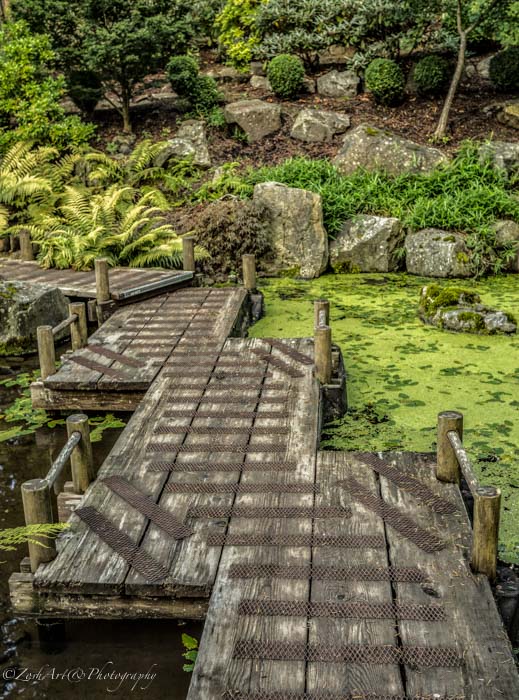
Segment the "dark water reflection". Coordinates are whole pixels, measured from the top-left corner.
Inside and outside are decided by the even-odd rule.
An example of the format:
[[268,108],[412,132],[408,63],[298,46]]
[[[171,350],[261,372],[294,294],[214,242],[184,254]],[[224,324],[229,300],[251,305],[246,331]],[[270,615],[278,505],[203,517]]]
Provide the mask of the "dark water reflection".
[[[19,570],[20,561],[27,553],[24,545],[13,552],[0,552],[0,698],[65,699],[137,698],[181,700],[186,697],[190,678],[182,669],[183,664],[181,634],[185,632],[197,638],[201,636],[202,624],[171,621],[67,621],[65,628],[58,624],[40,625],[34,620],[15,618],[10,608],[8,589],[8,579],[12,572]],[[45,475],[53,459],[66,439],[64,428],[42,429],[37,435],[20,438],[15,444],[0,443],[0,529],[23,525],[20,486],[23,481]],[[93,445],[96,467],[102,463],[121,431],[109,430],[104,433],[103,440]],[[17,391],[0,387],[0,411],[17,396]],[[123,673],[149,675],[138,682],[131,678],[120,680]],[[11,680],[15,670],[19,680]],[[31,365],[24,364],[24,372]]]

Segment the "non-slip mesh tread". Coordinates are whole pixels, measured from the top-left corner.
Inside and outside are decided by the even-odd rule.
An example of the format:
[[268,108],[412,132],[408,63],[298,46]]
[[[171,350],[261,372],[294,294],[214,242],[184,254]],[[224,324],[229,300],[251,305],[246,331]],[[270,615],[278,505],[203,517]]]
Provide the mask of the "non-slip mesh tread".
[[[289,433],[289,428],[281,426],[265,427],[253,426],[255,427],[225,427],[203,426],[182,426],[160,425],[154,429],[154,434],[178,434],[217,435],[260,435],[264,436],[273,435],[285,435]],[[221,419],[225,416],[220,416]]]
[[173,538],[177,540],[184,538],[193,534],[193,530],[157,504],[149,497],[136,488],[121,476],[114,475],[101,480],[104,484],[152,522]]
[[268,534],[264,533],[254,534],[238,534],[210,533],[207,538],[207,545],[212,546],[265,546],[314,547],[321,546],[325,547],[366,548],[383,549],[386,545],[384,536],[378,535],[329,535],[297,534]]
[[288,616],[342,618],[361,619],[376,619],[411,620],[433,622],[446,620],[445,612],[442,606],[437,604],[427,605],[416,604],[349,602],[320,602],[298,601],[272,600],[245,599],[239,602],[238,612],[239,616]]
[[416,696],[409,696],[366,693],[359,691],[355,691],[337,694],[338,693],[319,692],[301,693],[286,691],[264,691],[246,692],[227,689],[222,696],[222,700],[466,700],[465,696],[446,696],[438,693]]
[[257,348],[253,348],[251,351],[261,359],[267,362],[275,368],[293,378],[302,378],[305,376],[303,372],[294,368],[280,358],[272,355]]
[[230,483],[200,483],[179,482],[166,484],[166,491],[176,493],[196,493],[203,494],[226,493],[231,493],[239,495],[243,494],[264,493],[289,493],[316,494],[320,493],[320,485],[312,483],[288,483],[288,484],[272,482],[253,483],[249,484],[245,483],[234,484]]
[[292,565],[235,563],[231,565],[229,571],[229,578],[233,579],[264,578],[271,578],[288,579],[341,581],[346,580],[380,581],[424,583],[428,581],[427,577],[419,568],[399,567],[372,567],[366,566],[344,567],[331,567],[315,565]]
[[428,486],[409,474],[397,468],[391,464],[381,459],[376,455],[369,453],[359,453],[358,459],[369,466],[376,472],[391,481],[400,488],[410,493],[437,513],[450,514],[457,510],[456,505],[436,495]]
[[71,355],[67,360],[88,369],[98,372],[107,376],[111,376],[126,380],[130,380],[134,377],[123,369],[120,370],[110,367],[89,359],[83,356],[75,355]]
[[310,366],[314,364],[314,360],[307,355],[295,349],[286,343],[278,339],[270,338],[263,338],[263,340],[281,352],[304,365]]
[[175,452],[196,454],[201,452],[220,453],[232,453],[253,454],[284,453],[286,450],[286,445],[275,443],[271,444],[269,443],[252,445],[244,442],[235,442],[229,445],[223,444],[219,444],[215,443],[186,444],[164,443],[149,443],[146,448],[148,453],[153,453],[157,452],[168,453]]
[[[210,404],[237,404],[241,405],[249,403],[256,403],[259,399],[259,391],[253,396],[245,396],[243,393],[237,394],[228,393],[225,397],[217,396],[210,396],[206,394],[202,394],[198,393],[184,394],[175,393],[175,397],[170,399],[165,403],[176,404],[183,402],[204,402]],[[262,402],[270,404],[287,404],[287,397],[271,396],[262,398]]]
[[288,411],[240,411],[236,410],[230,411],[223,410],[217,411],[213,411],[201,410],[197,411],[188,409],[177,409],[175,410],[167,410],[161,415],[165,418],[211,418],[220,420],[236,418],[242,418],[251,420],[262,419],[275,419],[286,418],[290,415]]
[[99,354],[108,358],[116,360],[118,362],[131,367],[139,368],[144,366],[143,362],[140,361],[135,358],[116,352],[104,346],[95,344],[86,345],[87,350],[94,353]]
[[93,507],[86,506],[75,509],[74,514],[81,518],[93,532],[114,551],[118,554],[150,583],[161,583],[167,578],[168,572],[163,565],[158,562],[128,537],[126,533],[116,527],[106,518]]
[[387,503],[382,499],[368,491],[365,487],[356,480],[352,478],[348,478],[344,482],[347,486],[351,494],[360,502],[378,515],[401,535],[412,542],[425,551],[431,553],[442,550],[446,546],[445,542],[428,531],[422,528],[399,509]]
[[462,665],[462,660],[455,648],[445,647],[406,647],[367,645],[348,645],[340,646],[323,643],[309,644],[301,642],[267,641],[243,640],[237,640],[232,657],[239,659],[253,659],[318,662],[329,663],[372,664],[378,665],[399,664],[411,665],[420,668],[429,668],[438,667],[447,668],[458,667]]
[[284,472],[295,471],[297,467],[297,463],[292,461],[282,462],[256,462],[224,463],[200,461],[196,462],[156,461],[147,463],[146,468],[151,471],[188,472],[222,472],[263,471]]
[[262,507],[252,506],[192,506],[188,512],[188,516],[202,518],[227,518],[231,517],[256,519],[259,518],[285,518],[289,519],[298,518],[309,518],[313,519],[330,518],[346,518],[351,517],[351,509],[338,507],[328,506],[309,507],[301,506],[272,507],[268,506]]

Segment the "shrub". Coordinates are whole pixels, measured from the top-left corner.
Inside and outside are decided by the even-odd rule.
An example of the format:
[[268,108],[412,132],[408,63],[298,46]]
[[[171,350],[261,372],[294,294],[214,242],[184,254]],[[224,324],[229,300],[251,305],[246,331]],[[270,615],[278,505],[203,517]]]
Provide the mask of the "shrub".
[[197,81],[199,70],[198,62],[192,56],[186,55],[172,57],[168,63],[166,69],[168,78],[173,89],[181,96],[186,96],[192,92]]
[[218,39],[230,62],[238,68],[244,68],[252,59],[260,40],[260,35],[256,23],[257,16],[261,3],[265,0],[226,0],[224,7],[216,19],[216,26],[219,32]]
[[67,90],[70,97],[78,108],[86,117],[90,117],[93,113],[98,102],[103,97],[103,90],[101,82],[96,74],[90,71],[82,70],[76,70],[69,73],[66,78]]
[[218,89],[216,81],[211,76],[198,76],[190,100],[195,111],[200,114],[207,115],[211,112],[221,99],[220,93]]
[[419,94],[424,95],[438,95],[442,93],[449,82],[450,72],[450,64],[446,59],[440,56],[430,55],[422,59],[416,64],[413,75],[414,80]]
[[214,272],[227,273],[235,269],[241,260],[242,254],[255,254],[258,260],[263,258],[270,252],[270,240],[268,234],[268,229],[261,212],[253,202],[230,198],[215,201],[208,206],[195,218],[192,232],[195,236],[196,242],[206,250],[210,256],[204,267]]
[[500,91],[514,91],[519,89],[519,46],[510,46],[497,54],[491,59],[489,67],[489,74],[492,82]]
[[391,105],[396,104],[402,100],[405,86],[405,78],[402,70],[398,64],[393,60],[381,58],[377,58],[372,61],[366,69],[365,78],[366,86],[367,90],[373,94],[377,102],[386,105]]
[[281,97],[289,98],[295,96],[302,88],[305,75],[305,71],[303,63],[299,57],[288,54],[281,54],[270,61],[267,68],[267,77],[275,94]]

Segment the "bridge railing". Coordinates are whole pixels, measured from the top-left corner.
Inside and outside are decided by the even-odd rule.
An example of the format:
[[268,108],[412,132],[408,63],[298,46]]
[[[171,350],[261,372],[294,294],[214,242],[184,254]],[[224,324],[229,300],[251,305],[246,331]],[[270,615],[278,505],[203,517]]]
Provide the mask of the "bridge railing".
[[[70,461],[74,494],[80,495],[84,493],[95,476],[89,425],[87,416],[82,414],[68,416],[66,422],[68,437],[67,441],[54,461],[45,477],[32,479],[23,483],[21,489],[25,521],[26,525],[46,524],[57,522],[51,491],[59,492],[63,481],[62,473],[65,467]],[[31,571],[35,572],[40,564],[54,559],[56,555],[55,541],[35,537],[33,542],[28,542]]]
[[473,524],[473,535],[471,555],[471,565],[474,572],[484,574],[493,581],[496,577],[501,496],[501,490],[492,486],[481,486],[468,454],[463,444],[463,416],[460,412],[448,411],[438,414],[437,463],[437,479],[460,486],[462,474],[474,499]]
[[66,329],[70,328],[70,333],[72,349],[76,350],[86,346],[88,342],[88,328],[86,306],[82,301],[69,304],[69,316],[56,326],[45,325],[37,327],[37,340],[40,369],[42,380],[55,373],[56,369],[55,337]]

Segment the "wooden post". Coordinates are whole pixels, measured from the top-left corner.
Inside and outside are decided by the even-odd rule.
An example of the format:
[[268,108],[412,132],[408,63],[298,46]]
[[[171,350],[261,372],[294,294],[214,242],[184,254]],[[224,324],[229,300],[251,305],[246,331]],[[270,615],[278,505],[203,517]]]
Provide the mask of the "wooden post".
[[77,350],[86,346],[88,342],[88,328],[87,323],[86,308],[84,302],[69,303],[69,315],[77,315],[77,320],[72,322],[71,327],[71,344],[73,350]]
[[251,254],[246,254],[242,256],[242,265],[243,283],[246,290],[251,291],[256,291],[256,266],[255,255]]
[[[45,524],[53,522],[49,485],[45,479],[34,479],[23,483],[21,488],[24,513],[26,525]],[[40,564],[50,561],[56,557],[56,548],[53,540],[43,537],[34,537],[34,540],[43,544],[29,543],[29,553],[31,570],[34,574]]]
[[461,440],[463,437],[463,414],[453,411],[446,411],[438,414],[437,435],[437,462],[436,475],[439,480],[444,482],[460,484],[461,478],[461,470],[455,453],[447,434],[450,431],[457,431]]
[[92,299],[87,302],[87,309],[88,321],[91,323],[96,323],[98,319],[97,318],[97,301],[94,299]]
[[109,273],[108,260],[104,258],[95,259],[96,298],[98,304],[110,301],[110,294]]
[[81,440],[71,453],[71,468],[75,494],[83,494],[95,477],[94,470],[92,449],[88,419],[87,415],[81,414],[77,414],[68,417],[66,421],[68,437],[74,432],[80,432],[82,436]]
[[323,384],[329,384],[331,380],[332,370],[332,347],[331,328],[327,325],[321,325],[315,329],[314,340],[314,348],[316,375],[319,381]]
[[186,236],[182,238],[183,258],[183,271],[194,272],[195,270],[195,244],[194,237],[190,236]]
[[329,325],[330,321],[330,302],[327,300],[321,299],[323,300],[316,300],[314,303],[314,328],[325,325]]
[[496,579],[499,523],[500,517],[501,491],[493,487],[479,487],[474,495],[473,539],[471,564],[474,571],[485,575],[492,581]]
[[51,326],[48,325],[44,326],[39,326],[37,329],[37,340],[39,360],[42,381],[43,380],[56,372],[55,361],[56,363],[55,353],[54,338]]
[[19,242],[21,254],[21,261],[30,261],[34,260],[33,249],[29,231],[23,231],[19,233]]

